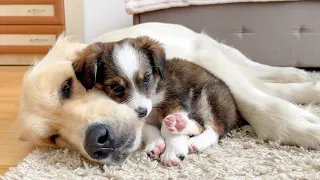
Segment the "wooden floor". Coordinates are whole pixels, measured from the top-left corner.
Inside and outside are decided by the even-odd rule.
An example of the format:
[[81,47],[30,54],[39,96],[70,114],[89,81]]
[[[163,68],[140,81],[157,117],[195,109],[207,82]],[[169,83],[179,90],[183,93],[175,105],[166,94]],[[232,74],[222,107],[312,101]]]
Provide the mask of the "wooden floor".
[[0,175],[4,174],[8,169],[10,167],[16,166],[20,162],[23,160],[32,149],[32,146],[26,142],[19,140],[19,133],[20,125],[18,120],[17,122],[17,117],[18,113],[21,82],[23,75],[29,67],[25,66],[0,66]]

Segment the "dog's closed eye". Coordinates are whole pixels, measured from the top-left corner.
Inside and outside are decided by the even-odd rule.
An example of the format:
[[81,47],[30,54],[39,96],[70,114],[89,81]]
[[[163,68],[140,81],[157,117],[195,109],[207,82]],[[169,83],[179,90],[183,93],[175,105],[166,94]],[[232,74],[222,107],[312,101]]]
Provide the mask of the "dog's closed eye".
[[63,83],[61,87],[60,92],[62,99],[69,99],[71,97],[73,84],[73,80],[74,79],[70,78],[68,79]]
[[50,135],[49,139],[51,143],[56,144],[56,141],[59,136],[60,135],[55,134],[51,136]]

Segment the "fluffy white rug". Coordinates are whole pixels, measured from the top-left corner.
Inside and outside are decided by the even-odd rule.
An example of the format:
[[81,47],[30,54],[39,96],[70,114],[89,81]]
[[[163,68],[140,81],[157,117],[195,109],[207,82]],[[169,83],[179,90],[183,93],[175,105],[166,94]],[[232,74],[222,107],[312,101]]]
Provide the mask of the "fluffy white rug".
[[21,163],[15,168],[11,168],[2,179],[28,179],[32,180],[37,179],[87,179],[144,179],[148,180],[179,179],[190,179],[194,180],[199,179],[203,180],[210,179],[309,179],[313,180],[320,179],[320,152],[312,151],[297,147],[281,146],[273,142],[264,142],[255,138],[250,126],[245,126],[240,129],[232,132],[226,137],[222,139],[220,145],[208,149],[202,153],[189,155],[179,167],[163,167],[156,161],[152,161],[141,151],[137,152],[120,167],[109,167],[91,163],[81,157],[77,152],[66,149],[50,150],[42,150],[38,149],[34,151]]

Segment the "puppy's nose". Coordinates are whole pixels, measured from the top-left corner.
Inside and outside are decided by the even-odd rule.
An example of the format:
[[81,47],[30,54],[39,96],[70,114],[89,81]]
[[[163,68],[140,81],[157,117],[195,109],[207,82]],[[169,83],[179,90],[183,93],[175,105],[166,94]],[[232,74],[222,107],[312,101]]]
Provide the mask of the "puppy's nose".
[[94,158],[95,159],[102,159],[107,158],[109,154],[113,151],[114,135],[114,134],[111,127],[105,124],[100,123],[96,123],[89,126],[86,131],[85,138],[85,149],[90,157]]
[[135,109],[135,112],[139,115],[137,116],[141,118],[146,116],[147,114],[147,109],[146,108],[138,107],[139,108]]

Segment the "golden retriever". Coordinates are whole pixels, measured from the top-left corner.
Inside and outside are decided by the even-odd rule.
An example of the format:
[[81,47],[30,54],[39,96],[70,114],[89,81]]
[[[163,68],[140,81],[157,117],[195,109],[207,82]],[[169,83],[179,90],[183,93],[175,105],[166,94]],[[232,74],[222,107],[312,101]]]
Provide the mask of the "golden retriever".
[[19,116],[23,123],[24,128],[21,137],[31,142],[37,146],[62,147],[74,148],[78,150],[86,157],[91,160],[98,161],[107,164],[119,164],[131,153],[137,149],[140,144],[141,135],[141,131],[143,124],[143,119],[139,119],[134,111],[125,105],[119,104],[109,99],[106,95],[95,89],[88,91],[77,80],[72,67],[72,63],[68,57],[68,52],[72,52],[86,46],[83,44],[70,43],[66,38],[60,38],[52,49],[42,61],[37,64],[26,73],[23,80],[21,103],[20,112]]

